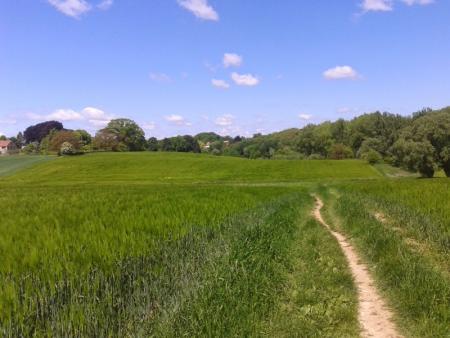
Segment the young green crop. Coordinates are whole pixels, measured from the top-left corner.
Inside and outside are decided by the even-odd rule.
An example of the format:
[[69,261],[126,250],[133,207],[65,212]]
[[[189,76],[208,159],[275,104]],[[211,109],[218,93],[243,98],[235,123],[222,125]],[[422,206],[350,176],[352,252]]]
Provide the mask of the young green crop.
[[26,182],[32,184],[87,184],[105,182],[109,183],[113,182],[130,184],[155,183],[181,183],[192,184],[202,182],[216,183],[228,182],[241,183],[264,182],[294,182],[303,180],[380,178],[381,174],[372,167],[362,161],[352,160],[337,161],[325,160],[314,161],[264,160],[250,160],[239,158],[176,153],[148,153],[99,153],[76,157],[68,157],[58,158],[54,161],[31,168],[7,179],[9,183]]

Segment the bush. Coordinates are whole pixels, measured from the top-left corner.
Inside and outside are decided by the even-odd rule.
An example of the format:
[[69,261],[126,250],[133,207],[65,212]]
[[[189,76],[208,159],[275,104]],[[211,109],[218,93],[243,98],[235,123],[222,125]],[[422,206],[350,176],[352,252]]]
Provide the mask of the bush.
[[308,156],[308,160],[322,160],[325,158],[320,154],[312,154]]
[[366,160],[369,164],[373,165],[377,163],[381,162],[382,158],[381,154],[375,150],[371,149],[370,150],[362,155],[362,158]]
[[67,142],[64,142],[61,146],[60,151],[60,155],[74,155],[77,153],[74,147],[71,143]]
[[34,142],[27,144],[22,150],[23,153],[31,155],[32,154],[37,154],[39,151],[39,143],[37,142]]

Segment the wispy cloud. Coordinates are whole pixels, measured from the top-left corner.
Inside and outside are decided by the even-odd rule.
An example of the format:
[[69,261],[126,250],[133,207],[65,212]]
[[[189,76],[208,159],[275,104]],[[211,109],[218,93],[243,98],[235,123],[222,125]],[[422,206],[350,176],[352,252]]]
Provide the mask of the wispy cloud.
[[360,76],[358,74],[352,67],[348,66],[339,66],[326,70],[323,74],[324,78],[328,80],[335,80],[352,79],[356,79]]
[[434,3],[436,1],[432,0],[401,0],[401,1],[410,6],[415,5],[429,5]]
[[231,75],[232,80],[238,85],[241,86],[255,86],[259,84],[260,82],[259,78],[250,74],[239,74],[235,72],[234,71]]
[[226,68],[231,67],[237,67],[241,66],[243,62],[243,58],[240,55],[232,53],[225,53],[223,59],[223,63]]
[[230,87],[230,86],[226,81],[217,79],[212,79],[211,82],[214,87],[222,89],[229,89]]
[[115,0],[104,0],[100,2],[97,6],[97,8],[101,9],[102,10],[108,10],[113,5],[114,1]]
[[79,18],[83,14],[91,10],[92,6],[84,0],[48,0],[48,3],[57,9],[57,10],[66,15],[75,18]]
[[215,123],[217,126],[226,127],[233,125],[235,118],[234,116],[229,114],[226,114],[217,118],[216,117]]
[[13,125],[17,123],[17,120],[14,118],[4,118],[0,119],[0,124],[4,124]]
[[361,4],[360,6],[363,12],[378,11],[384,11],[384,12],[393,10],[393,1],[391,0],[364,0]]
[[172,114],[172,115],[165,116],[165,120],[174,125],[179,126],[190,126],[193,124],[189,122],[181,115]]
[[209,5],[207,0],[178,0],[179,5],[192,13],[197,17],[204,20],[219,21],[219,16],[212,6]]
[[142,126],[143,129],[147,131],[150,131],[155,130],[156,126],[155,122],[147,122],[149,123],[144,123]]
[[311,114],[301,113],[300,115],[299,113],[299,118],[302,120],[307,121],[311,120],[313,116]]
[[163,73],[150,73],[149,75],[150,79],[156,82],[165,83],[169,83],[173,80],[167,74]]
[[[369,12],[388,12],[394,10],[394,4],[395,4],[394,0],[364,0],[360,3],[360,7],[363,12],[359,14],[363,14]],[[401,2],[409,6],[418,5],[429,5],[435,3],[435,0],[398,0]]]

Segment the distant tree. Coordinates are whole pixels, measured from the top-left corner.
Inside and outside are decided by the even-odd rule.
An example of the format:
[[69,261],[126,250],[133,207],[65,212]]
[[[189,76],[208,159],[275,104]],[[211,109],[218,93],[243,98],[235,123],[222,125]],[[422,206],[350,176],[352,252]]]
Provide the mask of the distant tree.
[[43,138],[47,136],[50,132],[52,130],[63,130],[63,124],[57,121],[48,121],[46,122],[40,123],[29,127],[25,130],[24,135],[24,137],[26,141],[26,143],[37,142],[41,142]]
[[16,137],[16,145],[20,150],[25,144],[25,139],[22,132],[19,132]]
[[158,151],[158,140],[154,137],[150,137],[147,141],[147,150],[153,152]]
[[357,156],[358,158],[362,158],[369,152],[373,150],[380,154],[380,153],[384,148],[384,146],[381,140],[377,138],[366,138],[362,143],[360,147],[357,152]]
[[175,151],[175,148],[173,144],[172,145],[172,140],[169,138],[163,138],[159,143],[159,149],[160,147],[161,151],[168,152]]
[[119,118],[121,119],[115,119],[110,121],[104,130],[106,132],[115,136],[118,142],[125,145],[129,151],[139,151],[144,150],[146,145],[145,134],[143,130],[139,127],[137,123],[129,119]]
[[7,139],[8,138],[4,135],[0,135],[0,140],[2,141],[6,141]]
[[330,148],[328,153],[328,157],[332,159],[339,160],[351,158],[353,158],[353,152],[351,148],[343,144],[339,143],[337,144],[333,144]]
[[205,133],[200,133],[194,136],[195,139],[200,142],[204,144],[208,143],[209,142],[213,142],[222,140],[222,137],[219,135],[213,132],[203,132]]
[[411,126],[404,131],[404,136],[417,142],[428,141],[433,147],[435,151],[434,156],[439,167],[443,169],[447,177],[450,177],[450,109],[434,112],[429,112],[414,120]]
[[419,172],[423,177],[427,177],[429,178],[434,176],[436,165],[434,157],[435,150],[429,141],[418,142],[401,138],[393,146],[391,150],[395,164],[404,167],[409,170]]
[[81,135],[79,132],[69,131],[62,130],[57,132],[52,135],[50,139],[48,148],[50,151],[54,151],[58,152],[61,148],[64,143],[68,143],[72,145],[71,146],[74,152],[80,152],[81,148],[82,148],[83,144],[81,140]]
[[39,143],[37,142],[32,142],[28,144],[22,149],[22,151],[23,153],[31,155],[34,154],[38,154],[40,150],[39,147]]
[[92,142],[92,137],[90,133],[85,130],[79,129],[74,131],[79,135],[79,137],[80,141],[82,146],[86,146],[91,144]]
[[344,142],[346,135],[346,121],[343,119],[339,119],[331,125],[331,136],[337,144],[341,144]]
[[113,133],[106,129],[101,129],[103,130],[98,131],[95,136],[93,142],[93,147],[95,150],[108,151],[119,151],[119,143],[120,143],[117,135]]
[[189,135],[184,135],[186,136],[183,136],[185,143],[185,147],[184,151],[187,152],[200,153],[201,151],[200,146],[197,140],[193,137]]
[[239,136],[237,136],[233,138],[233,143],[237,143],[242,141],[243,139],[243,137],[242,137],[238,135]]

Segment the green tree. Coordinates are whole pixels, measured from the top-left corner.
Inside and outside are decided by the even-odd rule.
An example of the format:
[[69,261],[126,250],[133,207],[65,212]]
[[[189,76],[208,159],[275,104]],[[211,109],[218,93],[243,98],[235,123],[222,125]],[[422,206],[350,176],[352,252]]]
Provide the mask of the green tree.
[[418,142],[411,140],[406,140],[402,138],[397,141],[393,146],[391,150],[393,155],[394,160],[397,165],[402,166],[409,170],[419,172],[424,177],[430,178],[434,176],[436,165],[434,158],[435,150],[429,141],[424,141]]
[[139,127],[137,123],[129,119],[121,118],[119,119],[115,119],[110,121],[104,130],[111,134],[115,136],[118,142],[124,144],[129,151],[139,151],[144,150],[146,145],[145,134],[143,130]]
[[154,152],[158,151],[158,140],[154,137],[150,137],[147,141],[147,150],[150,151]]
[[407,131],[408,137],[416,141],[421,141],[426,140],[434,147],[435,151],[434,156],[439,167],[443,169],[447,177],[450,177],[450,108],[439,111],[423,114],[419,118],[415,119],[411,127]]
[[332,159],[340,160],[342,159],[353,158],[353,152],[351,148],[343,144],[333,144],[330,148],[328,153],[328,157]]

